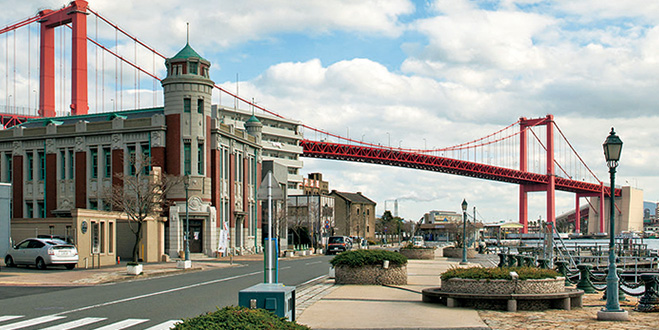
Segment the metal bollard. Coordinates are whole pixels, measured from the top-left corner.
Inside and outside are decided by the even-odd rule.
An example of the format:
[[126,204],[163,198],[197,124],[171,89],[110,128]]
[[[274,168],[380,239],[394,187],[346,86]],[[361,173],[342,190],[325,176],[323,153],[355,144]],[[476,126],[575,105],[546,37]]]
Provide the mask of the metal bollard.
[[506,266],[506,259],[507,255],[504,253],[498,253],[498,255],[500,260],[498,266],[500,268],[502,268]]
[[584,291],[584,293],[591,294],[597,292],[592,283],[590,279],[591,272],[590,269],[592,269],[592,264],[583,263],[576,266],[580,272],[580,279],[577,284],[576,288]]
[[641,312],[659,312],[659,300],[658,283],[659,275],[652,273],[645,273],[641,275],[641,279],[644,283],[645,287],[645,293],[639,300],[639,304],[635,310]]
[[538,262],[539,267],[542,269],[548,269],[549,267],[549,260],[542,258],[541,258],[537,260]]
[[517,255],[515,256],[516,262],[516,266],[519,267],[523,267],[524,265],[524,256],[522,255]]

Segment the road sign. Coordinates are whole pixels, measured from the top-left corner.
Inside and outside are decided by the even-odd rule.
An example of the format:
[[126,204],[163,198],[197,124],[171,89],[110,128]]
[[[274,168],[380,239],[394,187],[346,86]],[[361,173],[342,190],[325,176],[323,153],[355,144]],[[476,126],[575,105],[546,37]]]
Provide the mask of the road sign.
[[257,191],[257,200],[267,200],[269,196],[268,195],[268,188],[270,188],[270,197],[274,200],[283,200],[284,198],[283,191],[280,187],[277,180],[274,176],[271,171],[268,171],[261,184]]

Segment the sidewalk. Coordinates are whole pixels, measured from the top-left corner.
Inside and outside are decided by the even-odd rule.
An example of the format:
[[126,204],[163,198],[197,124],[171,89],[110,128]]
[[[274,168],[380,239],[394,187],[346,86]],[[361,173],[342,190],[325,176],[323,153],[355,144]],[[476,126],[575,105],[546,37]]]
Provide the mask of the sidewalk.
[[326,294],[318,298],[316,302],[304,309],[297,321],[314,329],[490,329],[479,317],[478,312],[470,309],[450,308],[437,304],[423,303],[421,299],[421,289],[440,286],[439,275],[444,271],[453,266],[458,267],[459,263],[440,256],[441,250],[437,250],[435,260],[409,260],[407,265],[408,275],[408,285],[395,287],[385,286],[338,285],[328,289]]

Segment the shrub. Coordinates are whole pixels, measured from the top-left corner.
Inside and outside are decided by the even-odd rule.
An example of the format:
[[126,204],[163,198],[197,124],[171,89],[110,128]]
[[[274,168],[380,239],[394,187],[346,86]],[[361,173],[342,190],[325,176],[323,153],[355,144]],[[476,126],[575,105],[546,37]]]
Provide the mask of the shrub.
[[555,278],[561,275],[553,270],[528,267],[505,267],[501,268],[497,267],[493,268],[471,267],[469,268],[452,268],[441,274],[441,280],[447,280],[451,278],[476,279],[504,279],[511,280],[510,272],[515,271],[519,276],[519,280],[534,279],[540,279]]
[[417,246],[411,243],[409,243],[404,246],[400,248],[403,249],[435,249],[435,247]]
[[359,267],[370,265],[382,265],[384,260],[389,260],[391,266],[401,266],[407,264],[407,258],[399,253],[385,250],[381,250],[357,250],[344,252],[333,258],[330,262],[334,267],[338,266]]
[[367,240],[367,243],[370,245],[376,245],[376,242],[372,240]]
[[310,330],[310,328],[287,320],[279,317],[269,311],[261,309],[250,309],[243,307],[228,306],[214,312],[210,312],[192,318],[186,319],[181,323],[176,324],[173,329],[181,330],[202,329],[208,329],[212,330],[217,329],[239,330],[246,329],[250,330],[271,329],[302,330]]

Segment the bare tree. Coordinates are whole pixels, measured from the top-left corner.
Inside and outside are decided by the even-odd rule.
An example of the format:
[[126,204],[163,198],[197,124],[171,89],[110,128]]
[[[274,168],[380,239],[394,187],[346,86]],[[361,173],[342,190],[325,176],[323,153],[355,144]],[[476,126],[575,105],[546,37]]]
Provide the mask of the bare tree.
[[164,175],[160,167],[150,167],[151,163],[149,157],[138,155],[129,159],[131,170],[127,173],[118,173],[114,176],[122,183],[113,185],[109,193],[110,199],[113,209],[118,210],[126,214],[128,221],[129,227],[135,236],[135,241],[132,253],[133,257],[133,261],[138,261],[138,256],[139,246],[142,240],[143,225],[149,217],[156,217],[160,215],[165,207],[167,193],[171,188],[180,184],[181,180],[179,177]]

